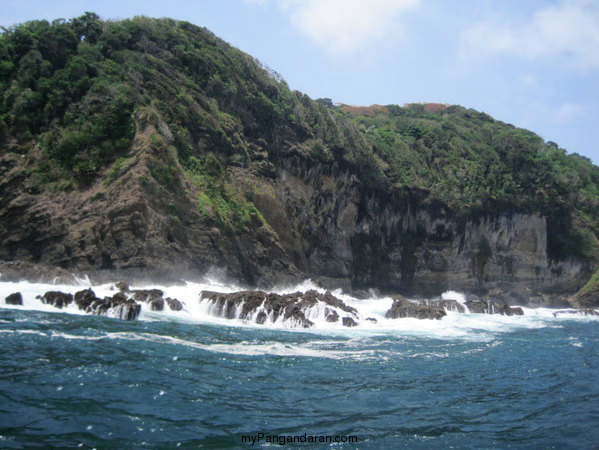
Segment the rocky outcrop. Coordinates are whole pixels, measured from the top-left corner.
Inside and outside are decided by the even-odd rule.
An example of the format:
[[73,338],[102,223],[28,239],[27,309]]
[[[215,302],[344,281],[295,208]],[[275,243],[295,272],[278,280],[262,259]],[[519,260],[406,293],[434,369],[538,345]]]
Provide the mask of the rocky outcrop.
[[183,309],[183,305],[179,300],[168,297],[165,300],[171,311],[180,311]]
[[389,319],[407,318],[428,319],[440,319],[447,315],[444,309],[438,306],[429,306],[421,304],[401,298],[395,299],[391,308],[386,313],[385,317]]
[[73,302],[73,295],[68,293],[64,293],[59,291],[48,291],[42,296],[35,297],[42,301],[42,303],[47,304],[54,306],[58,308],[62,308],[67,306]]
[[[257,291],[243,291],[228,294],[208,291],[201,291],[200,296],[200,302],[206,305],[210,314],[223,318],[249,320],[259,324],[272,323],[282,321],[296,327],[309,328],[315,324],[307,317],[319,314],[318,306],[322,306],[323,318],[329,322],[337,322],[341,313],[348,313],[357,319],[357,311],[353,308],[348,306],[329,292],[322,294],[312,289],[304,293],[299,292],[282,295]],[[356,323],[351,316],[347,316],[342,319],[343,326],[354,326]]]
[[88,289],[75,293],[74,300],[79,309],[91,314],[95,315],[111,317],[129,321],[137,319],[141,311],[141,306],[121,292],[115,294],[111,297],[106,297],[103,299],[97,298],[92,289]]
[[499,314],[508,316],[515,315],[523,315],[523,310],[519,307],[512,307],[503,302],[495,300],[486,301],[478,299],[473,300],[468,300],[465,304],[470,313]]
[[127,286],[127,290],[121,292],[127,292],[135,301],[148,303],[150,305],[150,309],[154,311],[163,311],[166,303],[171,311],[179,311],[183,309],[183,305],[179,300],[170,298],[171,297],[164,298],[164,292],[158,289],[140,290],[129,290]]
[[485,300],[473,295],[463,305],[455,300],[449,300],[440,298],[426,299],[413,299],[409,300],[397,295],[392,306],[386,313],[386,317],[390,319],[411,317],[421,319],[440,319],[446,315],[446,311],[450,311],[460,313],[469,313],[498,314],[510,316],[515,315],[523,315],[524,313],[521,307],[509,305],[503,301],[499,300]]
[[353,318],[349,317],[344,317],[342,320],[342,322],[343,326],[350,327],[354,327],[358,325],[358,324]]
[[455,300],[447,299],[443,299],[438,297],[431,299],[423,299],[418,301],[425,306],[441,308],[446,311],[450,311],[455,312],[462,313],[466,312],[464,306]]
[[179,311],[183,309],[183,305],[179,300],[170,298],[163,299],[163,292],[159,290],[137,290],[126,293],[124,289],[109,297],[98,298],[92,289],[84,289],[73,294],[56,291],[48,291],[42,296],[37,296],[44,304],[48,304],[60,309],[74,303],[78,309],[92,315],[104,316],[116,318],[129,321],[136,320],[141,312],[141,304],[137,302],[144,302],[148,303],[151,310],[163,310],[165,302],[172,311]]
[[593,316],[599,316],[599,312],[593,309],[584,308],[582,309],[576,309],[560,310],[553,312],[553,317],[557,317],[561,315],[570,315]]
[[23,300],[22,296],[20,292],[16,292],[18,293],[13,293],[9,295],[5,298],[5,303],[8,305],[23,305]]

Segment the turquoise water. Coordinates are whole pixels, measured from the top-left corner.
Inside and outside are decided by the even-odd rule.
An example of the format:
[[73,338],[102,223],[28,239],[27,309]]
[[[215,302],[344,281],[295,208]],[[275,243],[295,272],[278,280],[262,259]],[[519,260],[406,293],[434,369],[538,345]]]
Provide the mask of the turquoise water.
[[[195,322],[170,316],[149,316],[137,322],[123,322],[115,319],[17,308],[0,309],[0,447],[163,448],[248,448],[247,436],[328,436],[346,439],[355,435],[357,443],[286,444],[286,447],[363,448],[597,448],[599,441],[599,321],[591,318],[570,317],[554,319],[549,313],[518,324],[518,319],[465,314],[458,333],[419,331],[417,324],[409,330],[369,329],[304,331]],[[252,447],[280,446],[263,439]]]

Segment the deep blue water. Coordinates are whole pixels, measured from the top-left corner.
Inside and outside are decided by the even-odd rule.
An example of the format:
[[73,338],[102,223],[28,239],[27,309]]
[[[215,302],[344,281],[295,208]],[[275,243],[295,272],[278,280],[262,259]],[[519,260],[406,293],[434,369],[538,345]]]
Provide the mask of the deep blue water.
[[253,445],[242,442],[242,435],[292,435],[357,436],[358,443],[287,445],[329,448],[597,448],[599,444],[599,321],[580,319],[554,321],[543,327],[515,329],[488,335],[486,339],[462,337],[444,339],[396,333],[313,333],[167,321],[122,322],[116,319],[13,309],[0,309],[0,448],[48,447],[123,448],[247,448]]

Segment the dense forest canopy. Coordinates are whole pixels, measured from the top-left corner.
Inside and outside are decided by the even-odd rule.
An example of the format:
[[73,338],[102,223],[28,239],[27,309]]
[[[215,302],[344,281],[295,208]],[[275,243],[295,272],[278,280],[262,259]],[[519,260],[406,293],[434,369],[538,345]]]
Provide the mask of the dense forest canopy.
[[[0,37],[0,143],[3,151],[22,154],[31,160],[27,174],[52,189],[83,189],[99,177],[115,176],[122,164],[140,123],[147,120],[163,131],[151,137],[154,145],[172,153],[191,181],[203,190],[198,202],[212,205],[224,221],[239,220],[253,208],[230,192],[225,176],[226,167],[256,167],[255,162],[263,159],[276,166],[277,160],[296,154],[319,163],[336,163],[360,174],[360,180],[367,188],[392,192],[418,192],[424,205],[442,204],[459,217],[506,211],[540,212],[548,218],[549,232],[562,236],[551,240],[550,256],[596,258],[599,232],[599,168],[582,156],[567,153],[553,142],[546,142],[533,133],[496,120],[483,113],[455,105],[423,104],[354,107],[334,104],[328,99],[314,100],[290,88],[280,76],[251,57],[223,42],[205,29],[186,22],[141,17],[120,21],[103,21],[94,13],[69,20],[33,21],[6,29]],[[152,174],[163,183],[168,184],[170,167],[156,167]],[[268,176],[269,166],[265,166],[262,175]]]

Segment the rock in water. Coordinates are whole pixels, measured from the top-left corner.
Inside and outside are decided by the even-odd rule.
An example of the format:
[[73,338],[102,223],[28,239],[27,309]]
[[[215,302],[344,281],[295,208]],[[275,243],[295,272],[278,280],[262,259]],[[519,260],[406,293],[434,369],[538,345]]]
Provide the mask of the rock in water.
[[464,306],[455,300],[448,300],[438,297],[433,299],[429,299],[419,300],[419,303],[425,306],[436,307],[443,308],[444,310],[457,312],[460,313],[466,312]]
[[49,304],[54,306],[58,308],[62,308],[67,306],[73,302],[73,295],[68,293],[64,293],[59,291],[48,291],[41,297],[37,297],[45,304]]
[[339,318],[339,316],[336,310],[325,308],[325,313],[326,321],[331,323],[338,322]]
[[127,293],[130,289],[129,290],[129,286],[126,282],[122,281],[118,281],[115,283],[115,287],[120,290],[119,291]]
[[471,313],[496,314],[500,314],[508,316],[517,315],[524,315],[523,310],[519,307],[512,307],[500,300],[493,299],[486,301],[477,299],[475,300],[469,300],[465,303]]
[[358,325],[353,318],[349,317],[344,317],[342,320],[342,322],[343,326],[350,327],[354,327]]
[[141,311],[141,306],[133,300],[127,297],[123,292],[119,292],[110,297],[106,297],[103,299],[97,298],[93,290],[87,289],[76,293],[74,297],[76,303],[79,309],[94,315],[111,317],[129,321],[137,319]]
[[5,298],[5,303],[9,305],[23,305],[23,301],[22,296],[20,292],[16,292],[18,293],[13,293],[9,295]]
[[561,310],[553,312],[553,317],[558,317],[559,315],[568,314],[575,314],[583,316],[599,316],[599,312],[596,311],[592,309],[584,308],[582,309],[575,309]]
[[179,300],[170,298],[171,297],[167,297],[165,300],[169,307],[172,311],[180,311],[184,308],[182,304]]
[[79,309],[86,311],[90,306],[93,302],[99,300],[96,296],[93,290],[90,288],[85,290],[79,291],[74,295],[74,300]]
[[353,308],[348,306],[329,292],[322,294],[314,290],[310,290],[304,293],[298,292],[290,294],[281,295],[259,291],[243,291],[229,294],[209,291],[201,291],[200,296],[200,301],[209,303],[211,314],[229,319],[241,319],[252,320],[261,325],[268,321],[275,322],[279,320],[286,321],[296,326],[307,328],[312,326],[313,322],[306,317],[306,313],[320,303],[326,305],[323,318],[329,322],[335,322],[339,320],[338,310],[348,313],[357,318],[357,311]]
[[416,303],[402,298],[399,298],[394,300],[392,307],[386,313],[385,317],[390,319],[403,318],[434,319],[440,319],[446,315],[445,311],[442,307],[436,306],[429,306]]

